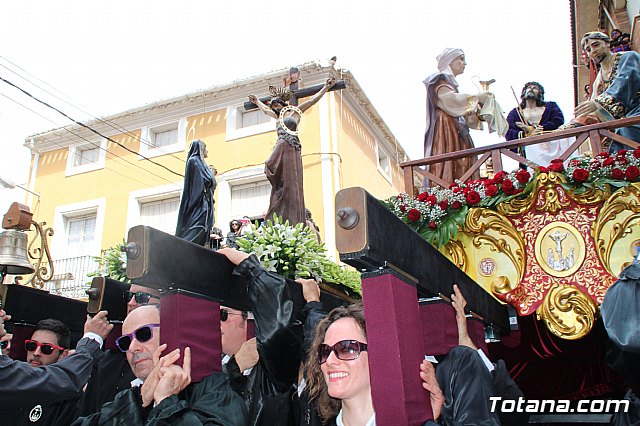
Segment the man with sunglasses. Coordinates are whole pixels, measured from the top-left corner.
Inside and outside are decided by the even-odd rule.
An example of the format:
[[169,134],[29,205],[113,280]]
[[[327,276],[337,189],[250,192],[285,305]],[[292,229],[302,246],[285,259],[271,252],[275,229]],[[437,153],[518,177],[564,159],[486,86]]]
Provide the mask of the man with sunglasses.
[[[135,377],[123,352],[113,348],[103,351],[94,365],[93,371],[84,395],[80,412],[80,416],[87,416],[98,411],[102,405],[113,400],[120,391],[130,388]],[[156,304],[160,303],[158,290],[132,284],[129,289],[123,293],[123,303],[127,303],[127,315],[137,308],[148,304]]]
[[[249,351],[252,344],[248,342],[237,345],[238,341],[246,341],[246,319],[239,310],[227,309],[227,320],[221,322],[222,342],[222,351],[231,358],[223,367],[233,381],[247,371],[246,379],[239,388],[234,387],[244,399],[249,411],[249,422],[250,426],[267,425],[289,425],[294,423],[292,408],[292,389],[297,380],[299,366],[301,361],[302,325],[293,317],[293,306],[286,283],[283,277],[265,270],[256,256],[229,248],[223,248],[217,252],[224,255],[236,266],[234,274],[244,277],[248,283],[251,310],[255,318],[255,350],[258,354],[248,364],[256,364],[248,371],[240,353],[245,349]],[[230,338],[239,335],[238,339]]]
[[9,355],[11,346],[12,334],[7,334],[1,338],[0,339],[0,347],[2,355]]
[[153,424],[190,425],[206,424],[219,425],[246,425],[246,409],[240,397],[230,387],[224,373],[214,373],[206,377],[200,383],[191,383],[190,368],[191,353],[190,348],[185,348],[183,366],[176,364],[181,351],[177,349],[161,357],[161,353],[166,349],[166,345],[160,345],[160,316],[157,304],[140,307],[129,314],[123,323],[122,334],[116,341],[117,346],[125,353],[130,366],[137,379],[134,387],[119,392],[113,401],[103,405],[98,412],[77,420],[73,425],[116,424],[138,425]]
[[[77,344],[75,353],[53,364],[35,368],[24,362],[12,360],[7,355],[0,355],[0,381],[2,388],[0,395],[0,413],[8,409],[13,409],[17,404],[44,403],[50,403],[71,398],[77,395],[89,378],[94,357],[98,354],[102,342],[107,336],[113,327],[106,319],[107,311],[101,311],[85,323],[83,338]],[[0,308],[0,338],[6,335],[3,323],[11,318]]]
[[[38,322],[30,339],[24,340],[24,347],[27,353],[27,363],[34,368],[39,368],[57,363],[68,356],[71,341],[69,328],[62,322],[56,319],[50,318]],[[37,403],[15,404],[12,409],[2,410],[1,418],[9,424],[16,425],[29,425],[34,423],[48,425],[70,424],[77,418],[81,391],[80,389],[74,397],[53,403],[38,401]]]

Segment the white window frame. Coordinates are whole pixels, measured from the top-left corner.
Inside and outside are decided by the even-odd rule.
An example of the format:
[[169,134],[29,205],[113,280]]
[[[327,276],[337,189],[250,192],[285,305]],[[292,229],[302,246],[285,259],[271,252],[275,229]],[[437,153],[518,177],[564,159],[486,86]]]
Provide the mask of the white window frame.
[[[379,143],[376,143],[376,148],[375,152],[376,156],[376,162],[377,168],[381,175],[391,184],[392,184],[391,176],[392,172],[393,165],[391,159],[393,158],[382,148],[381,148]],[[388,172],[384,170],[381,164],[380,158],[380,154],[384,155],[388,161]]]
[[[94,141],[76,144],[69,146],[65,175],[66,177],[102,169],[105,167],[105,163],[107,142],[107,138],[101,138],[100,141]],[[98,161],[92,163],[76,166],[74,166],[77,149],[85,147],[92,147],[95,145],[99,150],[98,157]]]
[[243,104],[240,104],[227,107],[226,120],[226,141],[231,141],[253,135],[265,133],[275,130],[276,126],[275,124],[276,120],[271,117],[268,122],[246,127],[241,127],[242,114],[245,110]]
[[143,203],[164,200],[170,198],[181,197],[182,193],[182,183],[176,183],[134,191],[129,193],[127,215],[125,230],[125,235],[127,235],[130,228],[140,224],[141,218],[141,207]]
[[224,236],[229,232],[228,225],[232,219],[239,219],[231,217],[231,190],[233,186],[246,184],[266,180],[264,172],[264,166],[261,165],[239,170],[234,170],[217,176],[217,185],[216,190],[217,198],[215,208],[216,219],[214,225],[223,230]]
[[[187,117],[182,117],[179,121],[175,122],[176,121],[150,126],[141,127],[141,132],[139,154],[139,160],[144,160],[143,156],[149,158],[170,154],[183,151],[186,145],[187,121]],[[154,147],[150,148],[149,145],[154,131],[163,131],[170,130],[173,129],[178,129],[177,141],[172,144],[160,147]]]
[[105,216],[106,198],[100,198],[71,204],[56,206],[54,213],[54,221],[53,228],[55,232],[51,241],[52,255],[54,259],[64,259],[69,257],[64,254],[68,251],[68,220],[78,217],[96,214],[96,222],[94,238],[94,249],[85,255],[95,256],[99,256],[101,251]]

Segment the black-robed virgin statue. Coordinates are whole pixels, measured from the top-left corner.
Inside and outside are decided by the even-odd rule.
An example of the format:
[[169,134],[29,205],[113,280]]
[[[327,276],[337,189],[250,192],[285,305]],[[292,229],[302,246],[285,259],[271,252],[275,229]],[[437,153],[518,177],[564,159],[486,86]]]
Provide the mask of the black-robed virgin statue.
[[191,144],[187,158],[185,170],[184,187],[181,199],[175,235],[181,238],[204,246],[207,241],[214,222],[214,206],[213,193],[216,186],[215,175],[204,160],[208,154],[206,144],[200,140],[194,140]]

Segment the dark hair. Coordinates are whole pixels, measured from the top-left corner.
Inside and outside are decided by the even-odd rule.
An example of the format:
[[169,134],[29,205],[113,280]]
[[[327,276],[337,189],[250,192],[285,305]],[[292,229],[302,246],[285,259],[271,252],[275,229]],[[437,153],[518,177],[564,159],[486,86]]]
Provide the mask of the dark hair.
[[611,38],[606,34],[602,32],[596,31],[592,31],[594,32],[589,32],[584,34],[581,40],[581,46],[582,50],[585,50],[586,46],[586,42],[589,40],[601,40],[607,44],[611,44]]
[[361,301],[357,301],[346,307],[341,306],[334,309],[323,320],[318,323],[316,330],[316,334],[311,347],[308,360],[305,368],[309,392],[310,400],[316,400],[316,405],[318,413],[324,422],[336,416],[341,408],[341,400],[333,398],[329,396],[326,382],[322,373],[318,358],[318,349],[324,341],[328,329],[335,321],[345,318],[350,318],[354,319],[366,338],[366,328],[363,305]]
[[279,97],[274,97],[276,98],[271,99],[269,106],[273,111],[273,107],[275,104],[279,104],[283,107],[286,107],[287,105],[287,104],[283,99]]
[[38,322],[34,331],[42,330],[49,331],[53,332],[57,337],[57,345],[69,350],[70,344],[70,331],[68,327],[62,322],[56,319],[50,318],[49,319],[45,319]]
[[521,101],[520,106],[523,110],[526,106],[526,103],[524,98],[526,89],[529,86],[534,85],[538,87],[540,91],[540,98],[536,100],[536,103],[539,108],[539,106],[543,106],[547,103],[544,100],[544,92],[545,94],[544,88],[540,83],[533,81],[529,82],[528,82],[523,86],[521,94]]

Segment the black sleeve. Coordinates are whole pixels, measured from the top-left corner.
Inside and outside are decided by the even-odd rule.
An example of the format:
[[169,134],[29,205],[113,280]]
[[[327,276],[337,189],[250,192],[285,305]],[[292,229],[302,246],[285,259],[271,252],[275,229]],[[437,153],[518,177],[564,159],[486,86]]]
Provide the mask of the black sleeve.
[[303,361],[307,361],[311,346],[315,337],[317,324],[327,315],[322,306],[321,302],[307,302],[303,308],[302,312],[304,323],[304,333],[303,356]]
[[35,369],[25,362],[11,360],[8,356],[0,355],[0,381],[2,385],[2,402],[7,405],[18,403],[50,403],[76,397],[88,380],[90,376],[93,364],[93,358],[100,353],[100,345],[93,339],[84,338],[79,341],[75,353],[56,363]]
[[264,269],[255,255],[251,255],[236,267],[234,273],[245,277],[249,282],[249,289],[250,301],[255,320],[255,333],[258,351],[260,359],[259,363],[264,369],[272,382],[280,392],[287,392],[296,381],[301,360],[302,326],[293,316],[293,303],[285,279],[277,274],[269,272]]

